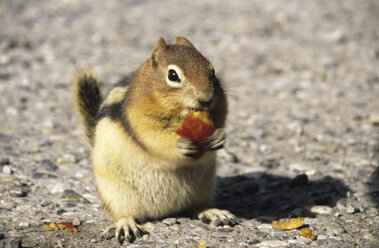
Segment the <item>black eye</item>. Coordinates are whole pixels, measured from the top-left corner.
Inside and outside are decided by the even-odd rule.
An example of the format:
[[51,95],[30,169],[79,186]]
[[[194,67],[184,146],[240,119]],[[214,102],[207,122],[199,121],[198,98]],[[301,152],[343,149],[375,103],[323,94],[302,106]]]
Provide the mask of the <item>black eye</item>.
[[181,81],[176,71],[172,69],[170,69],[168,73],[168,79],[171,81],[175,82],[180,83]]

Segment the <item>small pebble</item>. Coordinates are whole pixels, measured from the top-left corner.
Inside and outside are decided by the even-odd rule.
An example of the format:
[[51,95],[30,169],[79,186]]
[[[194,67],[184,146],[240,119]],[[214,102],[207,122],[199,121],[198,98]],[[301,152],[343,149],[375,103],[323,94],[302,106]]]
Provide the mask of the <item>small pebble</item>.
[[19,225],[21,227],[29,227],[30,225],[30,223],[28,222],[20,222]]
[[172,226],[178,223],[176,218],[167,218],[163,220],[162,219],[162,223],[163,223],[169,226]]
[[79,179],[81,179],[85,177],[85,176],[86,175],[81,172],[76,172],[74,176]]
[[259,152],[264,153],[265,153],[269,152],[270,148],[268,145],[263,144],[259,146]]
[[329,234],[330,233],[331,233],[337,236],[345,232],[345,230],[339,223],[333,222],[328,222],[325,226]]
[[311,212],[321,214],[330,214],[332,212],[332,208],[328,206],[316,205],[317,206],[312,206],[310,210]]
[[323,239],[319,240],[320,239],[316,240],[316,247],[327,247],[328,242],[327,239]]
[[350,204],[346,207],[346,213],[351,214],[352,214],[356,213],[360,211],[358,208],[356,208]]
[[292,240],[288,240],[289,243],[293,245],[303,246],[306,245],[305,239],[301,237],[300,238]]
[[15,107],[8,107],[5,109],[5,113],[8,115],[13,116],[18,116],[20,114],[19,110]]
[[62,198],[65,198],[79,195],[75,190],[69,189],[65,189],[62,194]]
[[80,219],[76,217],[77,218],[74,218],[72,222],[74,226],[79,226],[81,224]]
[[262,243],[257,244],[257,247],[263,247],[261,248],[272,247],[285,248],[290,247],[290,246],[287,241],[275,240],[266,240],[264,241],[260,242]]
[[3,173],[6,175],[11,175],[12,174],[12,170],[11,166],[6,165],[6,166],[3,167]]
[[6,209],[10,210],[11,209],[15,208],[16,206],[16,202],[15,202],[12,200],[1,200],[0,203],[0,207]]
[[328,238],[326,235],[318,235],[317,238],[317,240],[324,240]]
[[14,196],[18,197],[22,197],[26,196],[26,191],[25,193],[21,187],[16,187],[12,189],[11,188],[10,193]]
[[44,207],[52,204],[52,201],[47,199],[43,199],[41,202],[41,206]]
[[379,113],[371,113],[368,118],[369,123],[373,124],[374,125],[379,125]]
[[70,186],[66,183],[58,183],[52,188],[51,193],[55,194],[58,193],[63,193],[67,187],[68,189],[69,187]]
[[42,220],[46,220],[44,219],[48,218],[49,215],[45,212],[39,210],[35,212],[33,216],[34,217],[37,219]]
[[308,182],[308,176],[305,174],[301,174],[297,176],[289,181],[289,186],[291,187],[302,186],[307,184]]
[[38,144],[37,146],[34,146],[31,150],[32,153],[37,153],[41,152],[41,148]]
[[217,231],[222,232],[232,232],[234,229],[230,227],[219,227],[218,226]]
[[67,210],[61,209],[56,212],[58,214],[56,215],[61,215],[67,212],[65,211]]
[[260,241],[256,239],[250,241],[249,240],[248,245],[254,245],[260,243]]
[[32,174],[32,178],[35,179],[40,179],[46,176],[46,174],[42,172],[34,171]]
[[185,238],[181,240],[178,240],[178,244],[180,244],[184,247],[188,247],[190,246],[195,247],[195,246],[198,242],[196,240],[189,238]]
[[346,192],[346,196],[347,198],[351,198],[352,196],[352,192],[350,190]]
[[77,161],[76,157],[72,154],[64,154],[64,156],[62,157],[60,157],[55,161],[59,164],[73,163]]
[[367,240],[373,241],[377,241],[379,239],[373,235],[374,234],[368,233],[364,235],[363,234],[363,238]]
[[280,162],[278,161],[274,158],[270,158],[260,162],[260,166],[270,169],[278,168],[280,166]]
[[262,228],[263,230],[268,229],[272,230],[272,225],[267,223],[264,223],[256,227],[262,231]]
[[75,203],[80,202],[90,203],[89,202],[89,201],[81,195],[76,192],[75,191],[70,189],[65,189],[62,195],[62,196],[64,199],[66,205],[75,205]]
[[289,167],[290,171],[297,171],[302,172],[307,170],[308,169],[310,168],[304,164],[296,163],[292,164],[290,164]]
[[56,164],[51,161],[47,159],[43,160],[42,159],[41,163],[44,168],[49,171],[57,171],[59,168]]

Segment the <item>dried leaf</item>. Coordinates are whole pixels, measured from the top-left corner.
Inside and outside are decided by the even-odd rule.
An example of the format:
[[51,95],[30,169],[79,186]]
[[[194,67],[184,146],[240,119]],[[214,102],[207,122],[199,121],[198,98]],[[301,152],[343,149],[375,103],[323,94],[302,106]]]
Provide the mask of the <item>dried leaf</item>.
[[59,230],[58,226],[54,223],[50,223],[49,225],[44,225],[45,230],[48,231],[57,231]]
[[294,219],[293,219],[287,222],[282,223],[284,222],[274,221],[272,223],[272,227],[276,229],[286,230],[299,228],[300,227],[304,225],[304,219],[303,217],[299,217]]
[[204,242],[202,241],[200,242],[195,245],[195,248],[206,248],[206,246]]
[[45,230],[49,231],[53,231],[64,230],[70,232],[76,232],[78,231],[76,227],[71,223],[73,222],[64,222],[60,223],[51,223],[48,225],[44,225]]
[[311,240],[315,240],[316,239],[312,232],[312,230],[308,227],[303,227],[305,228],[301,228],[299,231],[299,236],[300,236],[311,239]]

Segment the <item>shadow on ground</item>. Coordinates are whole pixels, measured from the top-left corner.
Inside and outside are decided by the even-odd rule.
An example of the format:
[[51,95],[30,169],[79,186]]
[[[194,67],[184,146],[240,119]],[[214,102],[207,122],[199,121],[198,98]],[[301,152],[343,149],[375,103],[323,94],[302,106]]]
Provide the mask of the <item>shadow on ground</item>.
[[379,210],[379,167],[376,168],[376,169],[370,177],[367,183],[368,185],[369,190],[369,194],[371,198],[371,199],[375,204],[377,209],[378,208]]
[[[371,199],[379,210],[379,168],[378,166],[368,179],[366,183],[367,183],[368,191],[369,195]],[[379,160],[379,144],[376,144],[378,145],[373,146],[371,152],[373,153],[374,157],[375,160]],[[379,139],[378,138],[378,143],[379,143]]]
[[270,222],[282,218],[302,216],[305,217],[316,217],[313,213],[309,211],[309,208],[315,205],[324,205],[333,207],[339,199],[344,198],[350,189],[344,185],[342,181],[331,177],[326,177],[320,180],[312,181],[308,181],[307,176],[303,174],[291,179],[287,177],[278,176],[262,173],[251,173],[232,177],[218,178],[218,194],[216,200],[216,205],[218,208],[227,209],[239,217],[250,219],[254,218],[263,222]]
[[[379,166],[377,166],[373,173],[371,175],[368,179],[366,183],[368,191],[368,193],[372,201],[379,210]],[[378,127],[373,133],[376,137],[376,139],[377,143],[371,147],[371,152],[374,160],[379,161],[379,125],[375,125]]]

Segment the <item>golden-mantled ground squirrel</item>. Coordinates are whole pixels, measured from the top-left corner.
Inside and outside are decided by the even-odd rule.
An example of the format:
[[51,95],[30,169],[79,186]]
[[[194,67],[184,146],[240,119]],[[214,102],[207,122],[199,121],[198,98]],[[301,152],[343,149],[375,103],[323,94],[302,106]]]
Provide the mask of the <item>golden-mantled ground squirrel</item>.
[[[92,155],[93,168],[99,193],[106,211],[115,219],[117,225],[107,228],[106,233],[116,228],[115,235],[119,240],[123,232],[129,242],[146,233],[139,224],[145,221],[191,213],[196,214],[202,221],[219,225],[233,225],[237,223],[235,216],[228,211],[210,208],[214,192],[216,155],[214,151],[223,147],[225,135],[224,128],[227,111],[227,103],[225,94],[216,76],[212,65],[186,38],[178,37],[175,45],[167,45],[164,39],[160,39],[155,49],[146,61],[137,71],[114,86],[106,98],[101,97],[99,85],[95,77],[88,73],[83,73],[77,76],[75,82],[74,103],[82,124]],[[198,158],[199,148],[193,141],[180,137],[176,132],[184,118],[190,111],[208,111],[216,132],[209,138],[207,151]]]

